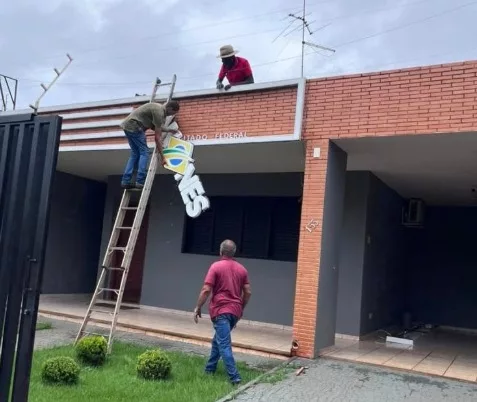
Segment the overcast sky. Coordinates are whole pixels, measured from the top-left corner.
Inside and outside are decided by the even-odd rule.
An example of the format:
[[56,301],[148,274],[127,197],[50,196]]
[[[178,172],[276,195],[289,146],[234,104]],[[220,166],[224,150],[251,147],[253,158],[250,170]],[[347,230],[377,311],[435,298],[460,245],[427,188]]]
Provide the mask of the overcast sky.
[[[2,23],[0,27],[0,72],[19,79],[18,108],[26,107],[41,94],[40,81],[47,83],[55,77],[52,67],[60,68],[68,61],[64,53],[69,52],[75,60],[42,101],[42,106],[127,97],[150,92],[153,79],[158,76],[165,81],[175,72],[178,77],[177,90],[213,88],[221,61],[216,58],[220,45],[231,44],[252,64],[256,83],[300,77],[301,30],[296,30],[288,35],[279,36],[291,21],[287,13],[301,13],[302,1],[298,0],[26,0],[3,1],[1,8]],[[307,0],[307,18],[313,33],[305,40],[336,49],[335,53],[306,49],[305,76],[309,78],[471,59],[477,59],[477,23],[477,1],[465,0]],[[296,21],[285,34],[298,26]]]

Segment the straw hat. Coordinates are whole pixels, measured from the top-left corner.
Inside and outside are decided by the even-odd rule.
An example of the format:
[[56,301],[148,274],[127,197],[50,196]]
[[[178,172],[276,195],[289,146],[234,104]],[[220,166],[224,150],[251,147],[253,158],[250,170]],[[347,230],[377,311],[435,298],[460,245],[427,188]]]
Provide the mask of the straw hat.
[[219,58],[224,58],[231,57],[237,54],[240,51],[234,49],[232,45],[225,45],[220,48],[220,54],[216,57]]

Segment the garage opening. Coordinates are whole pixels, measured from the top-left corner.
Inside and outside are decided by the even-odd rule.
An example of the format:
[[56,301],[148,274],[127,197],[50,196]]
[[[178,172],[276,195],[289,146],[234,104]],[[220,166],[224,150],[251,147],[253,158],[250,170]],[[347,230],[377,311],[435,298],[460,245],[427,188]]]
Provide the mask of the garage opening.
[[[339,341],[331,356],[473,381],[477,380],[477,264],[477,136],[474,132],[453,134],[421,135],[373,138],[346,139],[335,141],[348,155],[346,192],[341,243],[337,324],[337,332],[348,336]],[[397,342],[387,342],[389,336],[397,338]]]

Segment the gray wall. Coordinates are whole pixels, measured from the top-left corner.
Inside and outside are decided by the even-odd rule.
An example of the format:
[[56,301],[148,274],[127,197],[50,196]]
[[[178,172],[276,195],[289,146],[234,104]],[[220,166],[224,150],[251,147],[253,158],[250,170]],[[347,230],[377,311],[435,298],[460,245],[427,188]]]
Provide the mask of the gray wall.
[[340,257],[340,264],[338,299],[337,333],[357,336],[363,335],[391,324],[400,324],[404,310],[406,293],[405,280],[406,253],[405,244],[405,229],[401,224],[403,200],[400,196],[370,172],[347,172],[345,202]]
[[54,180],[45,263],[42,285],[42,293],[50,294],[57,293],[88,293],[94,291],[100,248],[101,236],[106,190],[105,184],[61,172],[56,172]]
[[319,270],[319,282],[318,303],[316,324],[315,347],[316,351],[334,344],[337,315],[338,280],[339,270],[339,258],[343,211],[346,177],[347,154],[337,146],[330,142],[327,167],[323,219],[320,265]]
[[400,324],[404,310],[405,296],[405,251],[404,242],[405,228],[402,224],[402,208],[405,202],[396,192],[386,185],[375,176],[371,174],[367,211],[366,241],[363,274],[360,333],[365,334],[389,325]]
[[477,316],[475,312],[477,301],[475,286],[477,279],[476,261],[477,257],[474,236],[477,225],[477,207],[427,207],[424,229],[409,229],[401,225],[401,214],[404,200],[397,194],[369,172],[348,172],[347,176],[344,214],[340,255],[340,270],[338,300],[337,333],[353,335],[363,335],[390,325],[401,325],[404,312],[410,312],[414,321],[434,324],[477,329]]
[[408,291],[407,306],[414,319],[421,322],[465,328],[477,329],[477,293],[476,289],[477,279],[477,248],[475,242],[475,236],[477,225],[477,207],[428,207],[426,211],[425,226],[422,230],[407,230],[408,267],[407,278]]
[[[191,311],[194,307],[208,267],[217,258],[209,256],[186,254],[181,253],[185,215],[185,209],[172,176],[157,175],[150,199],[150,215],[141,304],[167,308]],[[244,315],[246,319],[292,326],[295,283],[296,279],[296,262],[288,262],[247,259],[238,259],[248,269],[252,287],[252,297]],[[240,195],[245,196],[297,196],[302,194],[302,173],[282,173],[276,174],[199,175],[208,196]],[[120,192],[119,177],[112,177],[108,182],[108,192],[102,243],[104,251],[110,234],[114,200],[118,200]]]
[[336,333],[351,335],[356,335],[360,333],[361,319],[361,307],[364,257],[365,249],[366,223],[368,199],[371,177],[370,172],[356,171],[348,171],[346,175],[346,188],[345,193],[343,222],[340,248],[339,271],[338,306],[336,328]]

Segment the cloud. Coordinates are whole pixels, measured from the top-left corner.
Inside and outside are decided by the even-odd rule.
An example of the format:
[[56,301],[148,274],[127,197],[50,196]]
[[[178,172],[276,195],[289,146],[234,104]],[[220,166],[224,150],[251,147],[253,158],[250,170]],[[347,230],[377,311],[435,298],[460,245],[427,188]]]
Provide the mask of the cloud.
[[[149,93],[155,76],[167,81],[175,72],[178,76],[177,90],[213,87],[220,64],[216,57],[219,47],[224,44],[233,44],[252,64],[257,82],[292,78],[300,76],[301,31],[297,30],[288,36],[277,37],[289,23],[288,12],[300,12],[300,4],[282,0],[245,1],[179,0],[46,0],[42,2],[30,0],[18,0],[2,6],[3,23],[0,29],[0,51],[2,63],[0,72],[20,79],[18,105],[24,108],[41,94],[40,81],[47,83],[54,78],[53,67],[60,68],[66,63],[66,51],[74,57],[74,62],[42,101],[42,106],[132,96],[136,93]],[[399,29],[399,27],[466,3],[470,0],[457,0],[453,3],[443,0],[403,0],[399,2],[375,0],[309,0],[307,8],[311,14],[307,16],[314,34],[305,39],[325,46],[336,47],[336,53],[322,52],[321,56],[308,47],[305,62],[305,76],[310,77],[340,74],[439,62],[473,57],[473,39],[477,33],[472,17],[475,6],[449,13]]]

